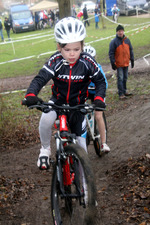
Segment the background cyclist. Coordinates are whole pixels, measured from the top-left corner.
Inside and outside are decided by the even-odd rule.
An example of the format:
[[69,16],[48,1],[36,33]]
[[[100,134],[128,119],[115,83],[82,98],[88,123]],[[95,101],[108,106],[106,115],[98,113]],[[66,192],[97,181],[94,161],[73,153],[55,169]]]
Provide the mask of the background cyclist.
[[115,20],[115,16],[114,18],[115,14],[117,14],[117,18],[119,15],[119,11],[120,11],[118,7],[117,7],[115,3],[112,9],[111,9],[114,22]]
[[[56,104],[60,105],[64,104],[68,104],[72,106],[79,104],[83,104],[87,97],[87,91],[90,81],[94,82],[96,86],[96,91],[94,101],[95,105],[102,108],[105,108],[105,104],[104,101],[106,89],[106,85],[104,77],[99,68],[95,60],[87,53],[83,52],[83,41],[86,36],[86,31],[83,23],[79,20],[75,18],[70,17],[60,20],[55,26],[54,32],[57,45],[58,51],[51,56],[48,61],[39,72],[37,76],[33,79],[27,91],[25,98],[26,98],[27,106],[30,106],[42,101],[41,99],[37,97],[37,96],[42,88],[51,78],[54,83],[52,87],[52,96],[50,100]],[[41,145],[40,153],[38,158],[37,165],[40,169],[49,169],[49,158],[51,154],[50,139],[51,139],[52,127],[57,117],[57,113],[55,111],[51,111],[48,113],[42,113],[39,125],[39,131],[40,135]],[[84,115],[79,112],[73,112],[69,114],[68,121],[70,126],[71,132],[76,134],[79,145],[87,151],[86,146],[86,120]]]
[[[103,112],[101,111],[95,111],[95,116],[97,123],[101,139],[101,143],[102,143],[101,147],[101,151],[104,152],[110,152],[110,148],[109,147],[106,143],[106,142],[105,125],[103,117]],[[95,89],[95,84],[92,82],[91,82],[88,89],[89,95],[89,100],[90,98],[92,102],[94,101]],[[84,51],[90,54],[91,56],[95,58],[96,54],[96,50],[91,46],[85,46],[84,49]],[[108,84],[105,74],[102,69],[101,65],[99,63],[98,65],[100,70],[104,77],[105,81],[106,89],[108,88]],[[89,88],[93,87],[92,88],[92,89]]]

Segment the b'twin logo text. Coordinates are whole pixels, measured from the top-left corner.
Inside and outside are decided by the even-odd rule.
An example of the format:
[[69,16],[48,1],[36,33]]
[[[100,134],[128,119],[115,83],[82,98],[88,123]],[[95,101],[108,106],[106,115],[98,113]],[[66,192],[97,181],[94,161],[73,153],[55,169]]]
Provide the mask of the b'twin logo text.
[[[71,75],[71,80],[83,80],[85,76],[83,75],[84,76],[78,75]],[[69,81],[69,75],[58,75],[58,78],[61,79],[68,79]]]

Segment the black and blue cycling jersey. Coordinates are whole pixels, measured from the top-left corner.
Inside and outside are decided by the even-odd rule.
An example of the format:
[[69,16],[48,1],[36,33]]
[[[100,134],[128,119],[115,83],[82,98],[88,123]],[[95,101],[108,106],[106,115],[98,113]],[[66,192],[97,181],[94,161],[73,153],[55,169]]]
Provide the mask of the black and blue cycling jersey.
[[[95,95],[95,84],[92,82],[91,82],[88,87],[88,91],[90,95],[91,94]],[[98,66],[101,72],[102,73],[105,80],[106,86],[106,90],[108,88],[108,84],[107,79],[101,65],[99,63]]]

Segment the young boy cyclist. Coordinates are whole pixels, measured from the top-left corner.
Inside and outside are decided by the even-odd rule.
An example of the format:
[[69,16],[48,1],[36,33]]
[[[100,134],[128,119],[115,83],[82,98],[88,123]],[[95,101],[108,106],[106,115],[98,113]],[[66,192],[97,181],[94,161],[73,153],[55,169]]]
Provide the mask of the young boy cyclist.
[[[97,122],[98,128],[100,134],[102,146],[101,144],[101,150],[102,152],[106,152],[106,153],[110,152],[110,148],[109,147],[106,143],[106,142],[105,125],[103,117],[103,112],[101,111],[95,111],[95,117]],[[90,98],[92,102],[94,101],[95,89],[95,85],[92,81],[89,85],[88,90],[89,96],[89,100]],[[91,46],[84,46],[84,52],[86,52],[90,54],[94,59],[96,55],[96,50]],[[105,81],[106,89],[108,88],[108,84],[105,74],[102,69],[101,65],[99,63],[98,66],[100,70],[104,77]],[[92,90],[91,88],[92,86]]]
[[[52,94],[51,101],[58,105],[67,104],[74,106],[78,104],[83,104],[87,97],[87,92],[88,86],[91,81],[96,84],[96,91],[94,101],[95,105],[102,108],[105,108],[104,98],[105,98],[106,87],[105,80],[95,60],[88,54],[83,52],[83,41],[86,36],[86,31],[83,23],[79,20],[72,17],[68,17],[61,20],[55,25],[54,33],[57,44],[58,51],[50,57],[48,61],[39,72],[37,76],[33,79],[28,89],[25,97],[26,99],[27,106],[33,105],[42,100],[37,97],[38,94],[42,88],[51,78],[53,81]],[[40,153],[38,158],[37,165],[40,169],[49,169],[49,159],[51,154],[50,139],[51,139],[52,127],[57,117],[57,113],[55,111],[51,111],[48,113],[42,113],[39,125],[39,131],[40,135],[41,145]],[[68,124],[69,123],[71,131],[76,134],[79,145],[87,151],[86,146],[86,123],[85,116],[78,112],[73,112],[69,114]]]

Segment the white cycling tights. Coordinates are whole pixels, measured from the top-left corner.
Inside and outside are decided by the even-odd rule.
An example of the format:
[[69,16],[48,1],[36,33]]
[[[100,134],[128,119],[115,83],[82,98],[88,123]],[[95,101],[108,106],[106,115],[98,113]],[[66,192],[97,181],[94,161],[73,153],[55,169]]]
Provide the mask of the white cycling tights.
[[[52,132],[52,128],[55,121],[57,117],[57,115],[55,111],[51,111],[48,113],[42,113],[42,114],[39,125],[39,129],[41,144],[42,145],[44,149],[51,149],[50,146]],[[77,140],[79,145],[87,152],[86,141],[87,140],[83,137],[79,136],[77,136]]]

